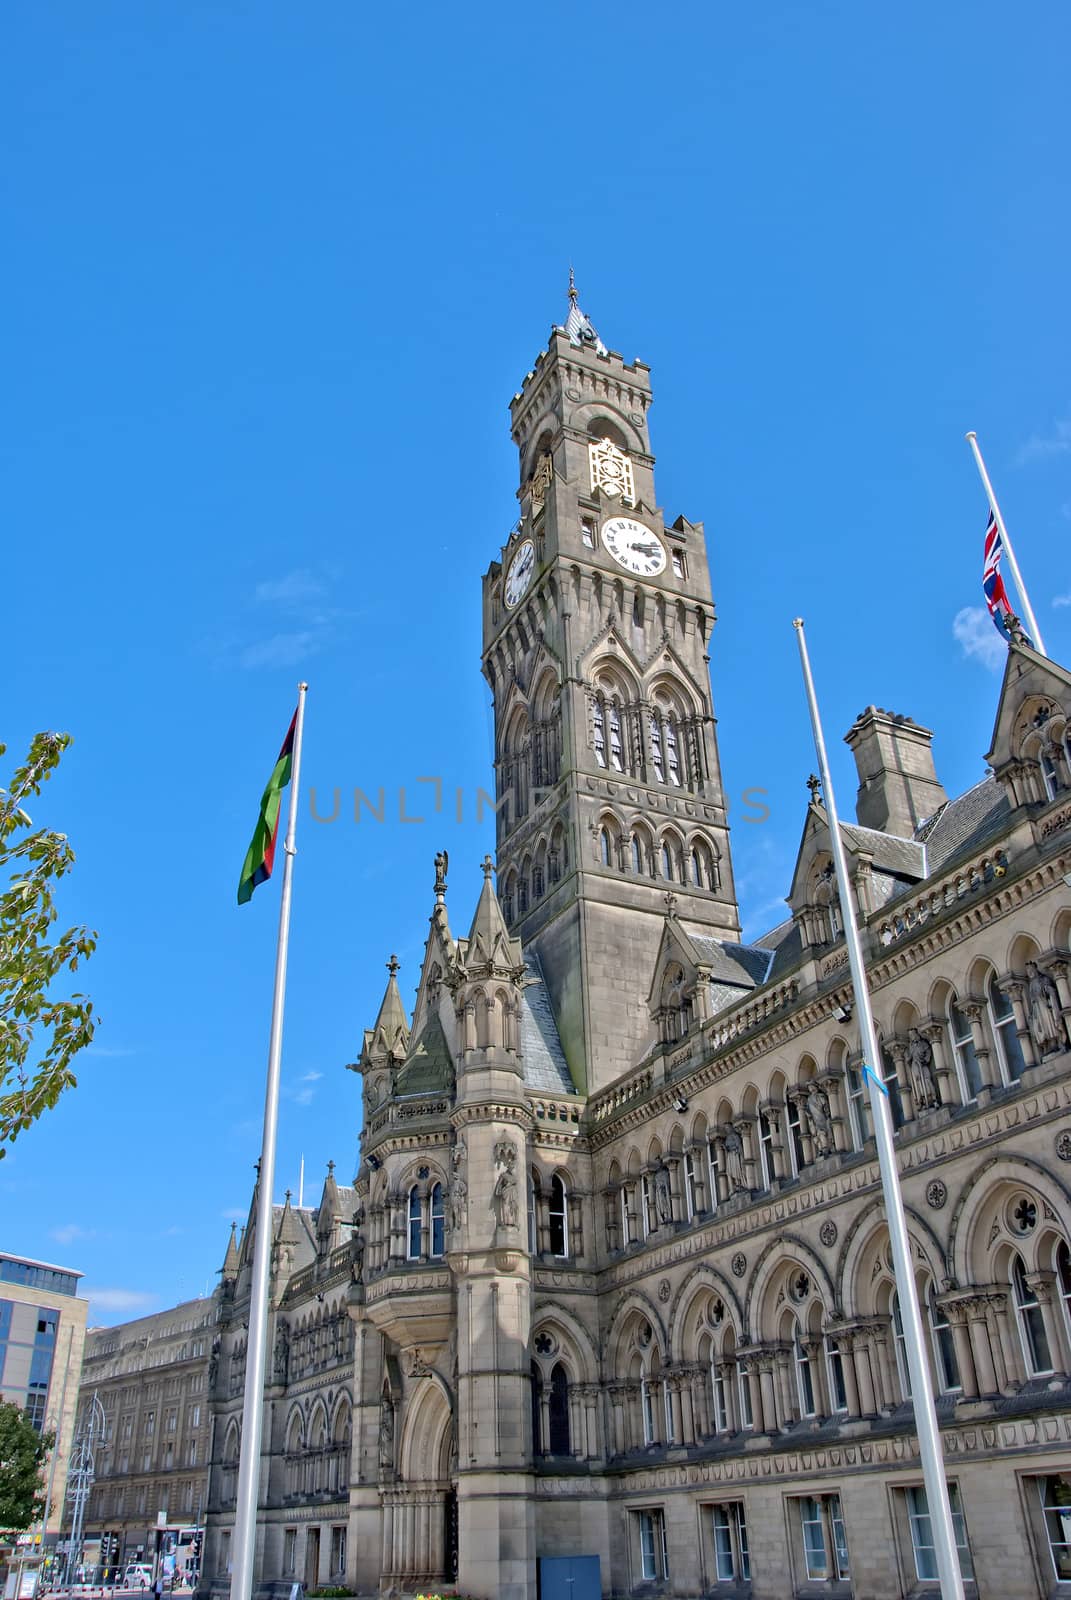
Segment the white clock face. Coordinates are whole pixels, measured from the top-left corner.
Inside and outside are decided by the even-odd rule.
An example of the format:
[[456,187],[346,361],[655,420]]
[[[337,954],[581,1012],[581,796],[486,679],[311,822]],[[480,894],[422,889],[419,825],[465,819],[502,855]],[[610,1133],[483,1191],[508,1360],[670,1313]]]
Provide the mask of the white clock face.
[[514,556],[509,567],[504,588],[504,597],[506,606],[511,609],[516,606],[529,588],[535,572],[535,548],[532,539],[526,539],[521,543]]
[[659,538],[645,525],[634,519],[623,517],[609,518],[603,525],[601,532],[603,544],[618,564],[637,575],[652,577],[661,573],[667,565],[666,551]]

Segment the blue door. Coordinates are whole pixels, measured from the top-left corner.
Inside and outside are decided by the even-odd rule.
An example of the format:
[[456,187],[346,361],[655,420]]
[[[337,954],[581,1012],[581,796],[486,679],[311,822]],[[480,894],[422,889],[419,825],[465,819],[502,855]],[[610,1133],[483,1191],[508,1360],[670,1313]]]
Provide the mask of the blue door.
[[568,1557],[539,1557],[539,1600],[601,1600],[600,1558],[596,1555]]

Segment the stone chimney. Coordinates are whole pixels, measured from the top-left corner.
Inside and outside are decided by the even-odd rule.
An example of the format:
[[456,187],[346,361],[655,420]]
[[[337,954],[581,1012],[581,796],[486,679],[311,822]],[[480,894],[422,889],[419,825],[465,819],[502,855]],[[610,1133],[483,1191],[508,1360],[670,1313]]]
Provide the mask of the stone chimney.
[[903,837],[911,837],[921,822],[932,816],[948,798],[936,775],[931,748],[933,733],[910,719],[870,705],[856,720],[844,738],[855,758],[859,777],[856,811],[859,825]]

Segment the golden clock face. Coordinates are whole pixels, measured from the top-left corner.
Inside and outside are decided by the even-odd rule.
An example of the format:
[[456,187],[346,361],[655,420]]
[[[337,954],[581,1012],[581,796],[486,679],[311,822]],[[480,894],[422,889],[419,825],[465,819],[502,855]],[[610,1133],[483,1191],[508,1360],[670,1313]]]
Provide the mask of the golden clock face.
[[634,519],[625,517],[615,517],[607,520],[602,526],[601,535],[604,546],[620,566],[639,576],[653,577],[665,570],[667,559],[665,548],[656,534],[645,525]]
[[535,571],[535,547],[532,539],[526,539],[518,547],[509,566],[504,586],[504,598],[507,608],[512,609],[518,604],[531,584]]

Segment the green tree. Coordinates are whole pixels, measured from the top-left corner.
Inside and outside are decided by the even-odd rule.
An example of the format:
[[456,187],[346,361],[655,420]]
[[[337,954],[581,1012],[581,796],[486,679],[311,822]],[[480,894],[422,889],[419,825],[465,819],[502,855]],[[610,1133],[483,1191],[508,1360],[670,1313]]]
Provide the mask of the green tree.
[[11,879],[0,895],[0,1159],[9,1143],[57,1101],[62,1092],[77,1083],[70,1062],[92,1039],[96,1021],[89,998],[81,993],[55,994],[56,980],[92,954],[97,938],[84,927],[70,928],[58,938],[52,937],[56,914],[53,885],[69,871],[76,858],[65,835],[45,828],[35,829],[23,805],[53,775],[71,735],[45,732],[35,735],[26,763],[15,771],[9,790],[0,788],[0,882]]
[[40,1517],[45,1508],[45,1489],[41,1477],[41,1468],[55,1438],[53,1433],[41,1434],[35,1430],[20,1407],[4,1401],[0,1406],[0,1527],[7,1531],[23,1532]]

